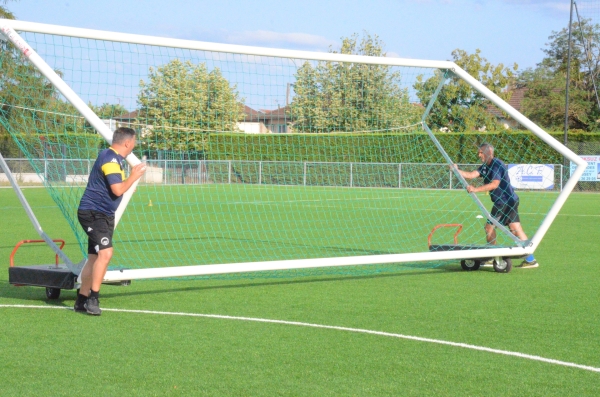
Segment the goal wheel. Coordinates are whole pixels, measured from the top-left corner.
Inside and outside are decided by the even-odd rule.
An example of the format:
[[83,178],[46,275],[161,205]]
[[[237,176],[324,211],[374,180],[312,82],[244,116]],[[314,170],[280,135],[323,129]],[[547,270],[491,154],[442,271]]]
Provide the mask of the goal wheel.
[[60,295],[61,291],[59,288],[56,288],[46,287],[46,295],[48,299],[53,300],[58,299]]
[[494,259],[493,264],[494,269],[496,272],[503,273],[507,273],[511,271],[512,269],[512,259],[507,257],[502,257],[498,263],[498,259]]
[[461,260],[461,268],[466,271],[474,271],[479,269],[481,265],[481,261],[480,261],[476,259],[463,259],[465,260]]

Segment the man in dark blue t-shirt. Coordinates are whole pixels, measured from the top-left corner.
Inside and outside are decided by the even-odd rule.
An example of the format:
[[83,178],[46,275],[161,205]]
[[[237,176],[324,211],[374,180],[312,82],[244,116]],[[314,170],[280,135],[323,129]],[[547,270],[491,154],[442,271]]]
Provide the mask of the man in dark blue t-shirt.
[[[494,147],[489,144],[485,143],[479,146],[478,155],[482,162],[482,164],[477,170],[468,172],[457,169],[460,174],[466,179],[473,179],[481,176],[484,181],[484,185],[477,187],[468,184],[467,189],[468,193],[485,192],[489,192],[493,205],[491,213],[492,217],[497,220],[500,224],[508,226],[510,231],[521,240],[526,240],[528,239],[522,228],[518,212],[519,198],[511,185],[507,167],[500,159],[494,157]],[[495,226],[488,220],[485,227],[487,243],[491,244],[496,244],[496,237]],[[517,267],[528,268],[532,268],[540,266],[533,255],[529,255],[523,263]]]
[[141,163],[133,167],[129,177],[125,179],[124,168],[124,160],[132,151],[136,143],[135,132],[132,128],[121,127],[114,132],[112,144],[109,148],[100,152],[88,178],[88,183],[81,200],[78,210],[78,218],[81,225],[88,236],[88,259],[81,273],[81,284],[74,307],[76,312],[86,312],[93,315],[101,315],[98,297],[101,284],[113,253],[112,239],[114,230],[115,212],[121,202],[122,196],[145,172],[145,165]]

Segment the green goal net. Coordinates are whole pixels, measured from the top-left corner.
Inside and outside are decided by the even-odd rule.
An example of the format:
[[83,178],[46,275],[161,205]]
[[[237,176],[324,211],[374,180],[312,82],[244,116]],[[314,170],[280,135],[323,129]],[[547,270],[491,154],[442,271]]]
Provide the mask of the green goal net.
[[[575,183],[563,167],[565,158],[582,162],[563,146],[505,103],[512,93],[503,86],[493,92],[452,62],[411,60],[386,57],[378,48],[379,43],[375,37],[344,41],[341,52],[319,53],[246,47],[94,31],[3,20],[0,59],[0,133],[10,135],[28,161],[26,172],[45,186],[71,226],[84,256],[87,238],[77,221],[76,210],[98,151],[108,146],[113,129],[123,125],[137,130],[138,145],[128,162],[146,161],[147,170],[133,194],[119,209],[112,270],[107,273],[108,280],[249,272],[331,268],[356,272],[395,266],[436,266],[445,261],[467,258],[522,256],[534,251]],[[522,241],[491,217],[491,198],[484,194],[467,194],[465,181],[449,164],[471,171],[479,167],[478,146],[485,142],[494,146],[496,156],[505,162],[520,200],[519,212],[528,240]],[[487,244],[483,225],[488,221],[497,223],[497,245]]]

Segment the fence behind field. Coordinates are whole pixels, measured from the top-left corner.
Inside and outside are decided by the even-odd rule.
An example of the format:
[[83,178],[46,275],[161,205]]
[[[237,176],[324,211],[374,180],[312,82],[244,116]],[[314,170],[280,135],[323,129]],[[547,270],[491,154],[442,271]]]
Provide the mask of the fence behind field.
[[[217,184],[244,184],[294,186],[314,186],[360,188],[395,188],[462,189],[460,183],[445,163],[365,163],[268,161],[206,160],[148,160],[146,173],[140,183],[145,184],[184,185]],[[20,184],[43,184],[44,180],[57,184],[85,184],[95,160],[81,159],[57,160],[53,159],[36,159],[31,161],[13,158],[5,160]],[[554,164],[554,173],[553,190],[561,190],[569,175],[569,168],[559,164]],[[597,187],[593,182],[579,182],[577,190],[595,190],[588,187]],[[478,168],[479,164],[458,164],[462,169],[471,170]],[[0,173],[0,183],[7,182],[5,175]]]

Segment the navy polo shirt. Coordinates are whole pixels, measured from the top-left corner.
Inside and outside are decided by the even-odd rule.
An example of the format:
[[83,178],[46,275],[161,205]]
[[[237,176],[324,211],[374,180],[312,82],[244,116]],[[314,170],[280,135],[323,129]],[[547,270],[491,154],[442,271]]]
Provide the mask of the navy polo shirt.
[[89,176],[88,183],[80,202],[79,210],[92,210],[100,212],[110,216],[114,215],[121,201],[122,197],[113,194],[110,185],[120,183],[125,179],[123,164],[124,158],[120,155],[111,147],[100,152],[96,160]]
[[489,192],[491,199],[494,204],[503,205],[517,202],[519,199],[510,183],[510,179],[508,174],[508,170],[505,164],[499,158],[493,158],[490,164],[482,164],[478,169],[478,171],[483,178],[485,184],[488,184],[495,180],[500,180],[499,187]]

